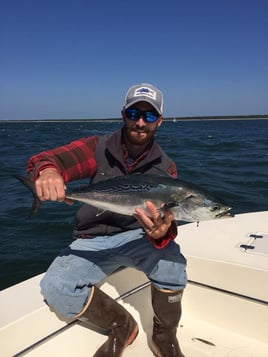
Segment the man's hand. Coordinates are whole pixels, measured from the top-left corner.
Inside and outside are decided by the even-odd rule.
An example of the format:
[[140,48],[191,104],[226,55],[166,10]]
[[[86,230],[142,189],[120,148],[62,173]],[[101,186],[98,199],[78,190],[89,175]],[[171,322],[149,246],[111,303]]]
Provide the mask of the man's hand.
[[171,225],[171,223],[174,219],[173,213],[169,210],[165,210],[165,211],[161,213],[152,202],[148,201],[147,200],[146,205],[148,212],[147,214],[142,208],[136,208],[134,216],[138,220],[145,231],[149,236],[155,239],[159,239],[164,238],[168,230]]
[[52,168],[45,168],[40,174],[38,179],[36,180],[35,185],[36,189],[36,193],[38,197],[42,202],[47,200],[63,202],[64,201],[69,204],[72,204],[72,200],[65,199],[65,191],[66,187],[63,180],[62,176],[58,173],[56,169]]

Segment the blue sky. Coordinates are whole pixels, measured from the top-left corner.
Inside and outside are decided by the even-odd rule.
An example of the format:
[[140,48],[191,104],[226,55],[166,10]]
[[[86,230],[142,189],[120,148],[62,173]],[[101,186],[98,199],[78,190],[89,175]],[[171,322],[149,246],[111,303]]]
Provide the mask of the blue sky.
[[68,1],[10,0],[1,2],[0,9],[0,119],[92,118],[108,118],[119,117],[126,90],[133,84],[144,82],[153,83],[164,92],[164,116],[190,116],[256,114],[268,114],[268,0],[167,0],[163,1],[149,0],[78,0]]

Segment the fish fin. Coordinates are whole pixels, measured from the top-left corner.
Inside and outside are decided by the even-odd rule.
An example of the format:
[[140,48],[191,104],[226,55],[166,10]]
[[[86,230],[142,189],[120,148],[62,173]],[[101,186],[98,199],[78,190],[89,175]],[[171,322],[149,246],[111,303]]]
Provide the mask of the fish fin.
[[158,209],[161,211],[170,209],[178,206],[178,203],[174,202],[168,202],[166,203],[161,207]]
[[31,210],[29,214],[29,218],[32,218],[38,211],[40,207],[41,203],[41,202],[36,194],[35,190],[35,186],[34,182],[27,178],[20,175],[15,175],[13,176],[17,179],[27,187],[32,193],[33,197],[33,201]]
[[101,210],[103,211],[99,211],[96,215],[96,217],[98,217],[107,211],[105,210]]

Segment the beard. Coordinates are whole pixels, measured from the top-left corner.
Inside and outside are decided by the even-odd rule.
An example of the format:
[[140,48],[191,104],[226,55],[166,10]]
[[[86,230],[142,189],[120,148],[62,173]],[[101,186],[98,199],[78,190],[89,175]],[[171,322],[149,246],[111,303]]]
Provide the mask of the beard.
[[148,144],[152,139],[154,136],[156,130],[150,130],[146,128],[132,127],[128,127],[126,124],[124,127],[124,131],[125,139],[131,144],[140,146]]

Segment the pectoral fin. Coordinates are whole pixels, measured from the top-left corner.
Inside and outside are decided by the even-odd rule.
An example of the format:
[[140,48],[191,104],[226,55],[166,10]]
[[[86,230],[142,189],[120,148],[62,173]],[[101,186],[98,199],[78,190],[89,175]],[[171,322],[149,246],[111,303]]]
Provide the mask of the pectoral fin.
[[164,211],[162,210],[167,210],[178,206],[179,204],[175,202],[169,202],[165,203],[161,208],[160,206],[159,210]]
[[99,211],[96,215],[96,217],[98,217],[104,213],[106,212],[106,210],[103,210]]

